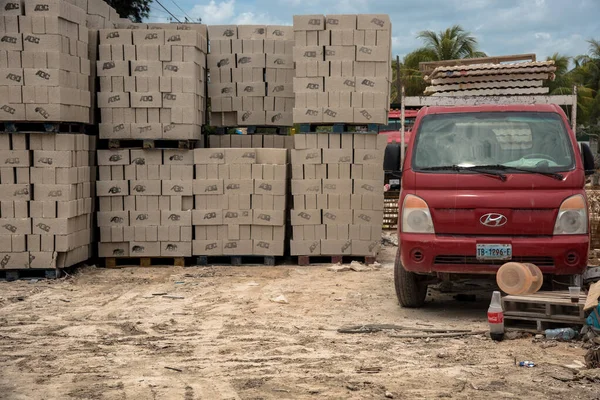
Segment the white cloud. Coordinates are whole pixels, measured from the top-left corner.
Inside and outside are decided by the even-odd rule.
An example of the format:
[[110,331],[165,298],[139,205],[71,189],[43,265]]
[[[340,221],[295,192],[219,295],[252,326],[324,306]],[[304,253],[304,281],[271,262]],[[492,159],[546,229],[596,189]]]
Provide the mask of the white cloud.
[[235,14],[235,0],[226,0],[218,3],[212,0],[208,4],[200,5],[195,5],[189,12],[190,15],[195,18],[202,18],[202,23],[209,24],[223,24],[229,22]]
[[277,19],[267,13],[256,14],[252,12],[245,12],[238,15],[233,19],[232,23],[238,25],[291,25],[291,22],[283,23]]
[[551,39],[551,35],[549,33],[545,32],[536,32],[534,35],[534,36],[536,39],[549,40]]

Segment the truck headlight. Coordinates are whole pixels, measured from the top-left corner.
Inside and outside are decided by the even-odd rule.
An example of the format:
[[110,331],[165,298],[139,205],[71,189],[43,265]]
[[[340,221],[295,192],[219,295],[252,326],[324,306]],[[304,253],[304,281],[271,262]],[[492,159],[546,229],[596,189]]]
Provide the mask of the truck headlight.
[[588,223],[587,208],[585,201],[582,195],[575,195],[564,200],[560,207],[554,229],[554,235],[560,235],[587,234]]
[[430,211],[426,202],[422,199],[413,195],[407,195],[404,200],[402,211],[402,231],[408,233],[434,233],[434,229]]

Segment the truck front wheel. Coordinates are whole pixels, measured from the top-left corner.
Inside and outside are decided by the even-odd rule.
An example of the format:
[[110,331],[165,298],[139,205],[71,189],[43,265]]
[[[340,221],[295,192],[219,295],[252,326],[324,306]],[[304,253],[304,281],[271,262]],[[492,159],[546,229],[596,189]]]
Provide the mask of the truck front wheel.
[[405,270],[401,262],[400,255],[400,249],[398,249],[395,260],[394,277],[396,294],[399,302],[402,307],[411,308],[418,308],[424,305],[428,289],[425,277]]

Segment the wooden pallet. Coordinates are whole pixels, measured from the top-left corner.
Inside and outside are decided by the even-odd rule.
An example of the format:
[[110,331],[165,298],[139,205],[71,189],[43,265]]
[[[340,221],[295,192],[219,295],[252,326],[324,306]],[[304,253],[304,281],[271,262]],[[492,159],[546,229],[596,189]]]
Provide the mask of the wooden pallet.
[[65,275],[64,270],[60,269],[14,269],[8,270],[0,269],[0,280],[15,281],[21,279],[32,279],[39,278],[52,279],[56,279],[60,278]]
[[357,261],[369,265],[374,264],[377,258],[373,256],[360,256],[344,255],[330,256],[318,255],[316,256],[297,256],[298,258],[297,265],[302,266],[307,266],[313,264],[348,264],[353,261]]
[[558,325],[583,325],[585,318],[583,309],[586,299],[586,294],[580,294],[579,303],[572,303],[568,291],[544,291],[529,295],[521,295],[523,296],[510,295],[503,297],[502,302],[504,313],[504,317],[507,324],[521,324],[528,323],[531,325],[535,324],[536,329],[539,330]]
[[267,256],[251,255],[249,256],[196,256],[196,265],[200,266],[217,265],[230,265],[234,266],[249,265],[257,265],[272,266],[276,265],[276,256]]
[[316,123],[312,124],[304,123],[305,124],[300,124],[299,133],[312,133],[316,132],[339,133],[378,133],[380,125],[376,124],[350,124],[336,123],[332,124],[320,123]]
[[384,193],[384,206],[383,229],[396,229],[398,226],[398,215],[399,209],[398,207],[399,191],[389,191]]
[[105,268],[119,268],[129,266],[149,267],[156,266],[164,266],[185,267],[185,257],[112,257],[108,258],[105,258]]
[[[246,129],[247,134],[251,135],[256,134],[266,134],[289,135],[290,133],[291,127],[285,126],[244,126],[240,127]],[[238,128],[239,127],[215,127],[215,133],[219,135],[227,134]]]
[[12,122],[0,122],[0,132],[11,133],[86,133],[86,129],[87,125],[82,123],[56,122],[21,122],[16,121]]
[[547,329],[574,327],[581,325],[576,323],[542,319],[534,319],[515,317],[505,317],[504,324],[506,331],[516,330],[519,331],[525,331],[533,333],[543,333]]
[[185,150],[194,148],[198,140],[186,140],[164,139],[102,139],[100,142],[101,148],[105,146],[106,148],[111,149],[141,148],[146,149],[181,149]]

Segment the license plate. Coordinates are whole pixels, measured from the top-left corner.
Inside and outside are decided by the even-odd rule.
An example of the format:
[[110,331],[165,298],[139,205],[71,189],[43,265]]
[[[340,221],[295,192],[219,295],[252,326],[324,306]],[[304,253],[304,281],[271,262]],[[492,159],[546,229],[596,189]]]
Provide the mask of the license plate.
[[477,259],[482,260],[510,260],[512,257],[512,245],[506,244],[477,244]]
[[400,180],[398,179],[390,179],[389,182],[390,185],[398,185],[400,184]]

